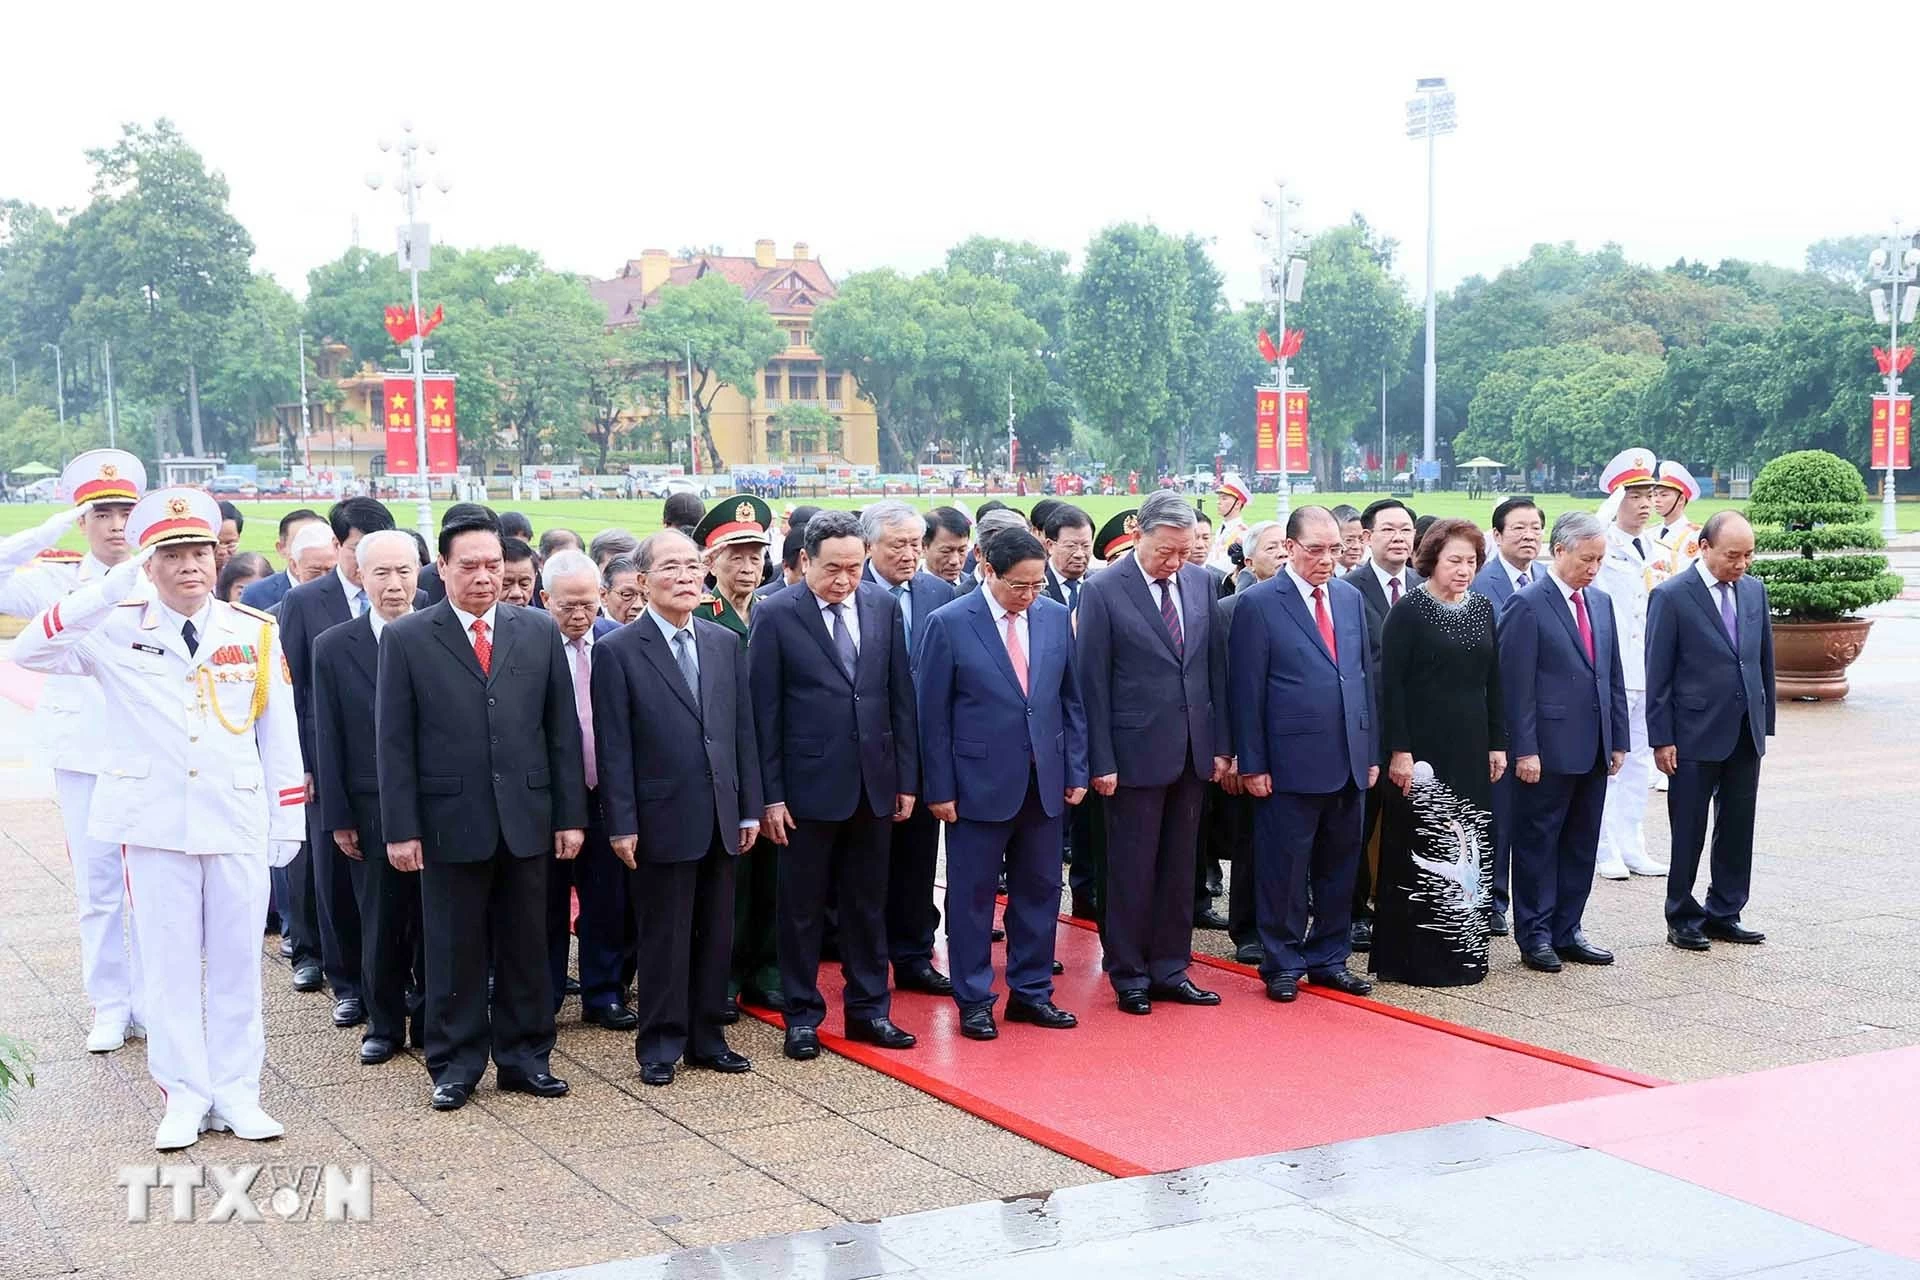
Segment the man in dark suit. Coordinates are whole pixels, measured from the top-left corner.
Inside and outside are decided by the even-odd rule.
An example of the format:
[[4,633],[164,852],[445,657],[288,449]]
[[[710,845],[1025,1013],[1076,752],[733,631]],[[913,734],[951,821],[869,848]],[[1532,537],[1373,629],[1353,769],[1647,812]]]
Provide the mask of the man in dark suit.
[[667,529],[649,536],[636,550],[636,563],[647,584],[649,604],[639,617],[607,638],[592,671],[600,788],[613,851],[634,873],[634,912],[639,942],[640,1012],[635,1048],[644,1084],[671,1084],[678,1060],[726,1073],[746,1072],[752,1064],[727,1046],[723,1026],[733,928],[735,858],[751,851],[760,827],[762,791],[746,653],[733,631],[693,615],[701,598],[704,567],[693,541]]
[[[1365,603],[1371,653],[1379,655],[1385,615],[1407,593],[1425,580],[1409,563],[1415,544],[1415,516],[1411,509],[1395,498],[1373,501],[1361,514],[1360,521],[1368,558],[1342,578],[1359,590]],[[1369,951],[1372,937],[1372,891],[1377,859],[1363,853],[1353,883],[1351,943],[1355,951]],[[1363,811],[1362,850],[1372,844],[1387,784],[1383,775],[1377,786],[1368,790]]]
[[848,1038],[892,1049],[911,1048],[916,1039],[890,1021],[885,901],[892,824],[910,817],[918,789],[917,727],[909,658],[895,600],[878,586],[860,581],[866,551],[858,519],[851,512],[822,511],[807,523],[805,579],[764,601],[754,612],[748,653],[765,803],[761,832],[778,845],[778,947],[787,1029],[783,1053],[797,1061],[818,1057],[817,1029],[826,1012],[817,977],[829,884],[837,898]]
[[1380,736],[1374,717],[1379,664],[1359,589],[1332,578],[1340,549],[1339,527],[1325,507],[1294,508],[1287,525],[1287,569],[1246,592],[1232,614],[1230,685],[1238,766],[1246,791],[1255,798],[1256,921],[1265,955],[1261,970],[1270,1000],[1292,1002],[1301,978],[1353,994],[1366,994],[1372,985],[1345,967],[1352,947],[1347,908],[1362,852],[1363,796],[1379,781]]
[[[896,988],[944,996],[953,994],[953,984],[933,964],[933,946],[941,915],[934,904],[934,882],[940,842],[940,824],[923,801],[907,819],[893,824],[886,913],[889,956]],[[954,599],[953,587],[919,567],[926,518],[902,501],[889,499],[869,505],[861,514],[861,530],[867,545],[866,581],[886,591],[896,602],[912,671],[916,669],[923,626],[937,609]]]
[[[449,599],[391,624],[382,636],[378,674],[377,756],[381,811],[389,858],[401,870],[423,870],[422,900],[427,970],[427,1058],[437,1111],[463,1107],[487,1065],[489,1042],[500,1088],[554,1098],[568,1090],[548,1069],[555,1031],[544,922],[548,855],[567,860],[579,855],[587,822],[580,726],[561,635],[550,616],[497,603],[503,560],[497,524],[490,515],[442,524],[439,562]],[[495,983],[489,1017],[488,964],[491,956]]]
[[425,971],[418,876],[397,870],[388,860],[381,818],[374,741],[379,638],[386,626],[413,611],[419,565],[412,537],[398,530],[375,531],[358,540],[354,557],[371,607],[357,618],[328,629],[313,644],[316,801],[320,830],[352,864],[362,939],[359,974],[368,1023],[359,1048],[362,1064],[376,1065],[392,1058],[408,1041],[408,1020],[413,1022],[413,1044],[422,1044]]
[[1192,891],[1201,807],[1205,785],[1225,775],[1229,762],[1217,719],[1225,710],[1224,641],[1213,629],[1214,587],[1204,569],[1187,561],[1194,535],[1194,509],[1176,493],[1158,490],[1139,508],[1134,548],[1091,579],[1083,591],[1078,618],[1075,665],[1087,714],[1092,787],[1105,799],[1106,871],[1102,905],[1105,967],[1123,1013],[1148,1015],[1153,997],[1194,1005],[1218,1005],[1219,996],[1191,982]]
[[[1668,798],[1672,844],[1666,904],[1669,943],[1685,950],[1707,950],[1712,940],[1746,944],[1762,943],[1765,935],[1740,923],[1750,890],[1753,833],[1761,759],[1775,727],[1775,667],[1769,608],[1764,584],[1748,575],[1756,542],[1749,522],[1735,511],[1712,515],[1701,531],[1699,559],[1652,590],[1647,617],[1647,722],[1657,768],[1672,778]],[[1711,806],[1714,812],[1709,890],[1703,907],[1693,894]]]
[[[241,602],[251,607],[266,610],[279,603],[294,584],[287,567],[249,585],[242,593]],[[302,507],[289,512],[280,518],[275,550],[283,565],[290,567],[292,562],[291,549],[293,539],[304,525],[325,522],[324,518],[312,509]]]
[[1049,599],[1068,607],[1070,616],[1077,613],[1081,591],[1092,562],[1094,527],[1090,516],[1077,506],[1061,502],[1049,513],[1043,542],[1046,549],[1046,594]]
[[[446,598],[447,592],[437,562],[422,566],[419,576],[419,588],[424,594],[424,601],[417,608],[439,603]],[[443,529],[454,523],[468,523],[478,519],[492,518],[492,509],[479,503],[462,502],[450,505],[442,515],[441,525]]]
[[[1472,589],[1493,601],[1497,620],[1515,594],[1546,573],[1546,566],[1536,563],[1542,551],[1544,515],[1531,497],[1518,496],[1499,502],[1492,515],[1494,552],[1473,580]],[[1489,931],[1494,936],[1505,936],[1509,931],[1507,916],[1510,908],[1510,871],[1513,840],[1513,802],[1517,771],[1509,769],[1493,784],[1492,807],[1494,856]]]
[[[1244,780],[1235,765],[1209,796],[1203,821],[1206,855],[1228,866],[1230,877],[1226,926],[1237,962],[1257,967],[1265,958],[1254,915],[1255,881],[1253,858],[1253,826],[1256,801],[1245,792]],[[1262,521],[1249,527],[1242,541],[1248,584],[1215,603],[1218,632],[1228,639],[1228,671],[1232,671],[1232,617],[1238,602],[1253,585],[1270,580],[1285,564],[1285,529],[1279,521]],[[1233,717],[1227,714],[1219,718],[1232,750]]]
[[[581,727],[588,821],[580,856],[571,860],[554,859],[549,866],[546,929],[549,969],[556,1012],[564,1000],[569,945],[577,927],[582,1021],[622,1033],[634,1029],[637,1015],[625,1004],[624,990],[636,963],[629,876],[611,849],[603,796],[598,785],[591,672],[600,640],[620,628],[600,615],[600,571],[583,551],[561,550],[543,568],[544,609],[558,625],[567,657],[575,710]],[[574,890],[580,899],[577,924],[570,919]]]
[[1511,755],[1517,777],[1506,833],[1513,845],[1513,930],[1527,968],[1558,973],[1563,963],[1607,964],[1614,957],[1588,941],[1580,925],[1593,879],[1608,778],[1625,759],[1629,727],[1618,627],[1609,597],[1592,586],[1608,553],[1605,526],[1592,514],[1570,511],[1559,518],[1553,531],[1551,568],[1535,583],[1513,594],[1499,621],[1498,652]]
[[928,572],[957,588],[962,577],[967,552],[971,542],[973,525],[965,513],[950,505],[932,508],[926,515],[926,530],[923,540],[923,559]]
[[1058,859],[1063,811],[1083,801],[1087,788],[1085,717],[1073,670],[1073,635],[1066,607],[1042,598],[1044,553],[1038,540],[1017,530],[995,539],[986,556],[986,588],[926,619],[916,673],[922,746],[923,799],[948,827],[948,935],[953,995],[961,1011],[961,1034],[975,1040],[995,1039],[990,944],[996,888],[1003,864],[1006,872],[1007,1020],[1063,1030],[1078,1020],[1053,1004],[1052,964],[1059,898]]
[[[292,678],[302,748],[311,793],[317,747],[313,706],[313,649],[316,638],[329,628],[363,615],[369,607],[354,551],[365,534],[394,528],[394,520],[384,504],[369,498],[351,498],[335,504],[327,516],[339,551],[335,570],[293,588],[280,603],[278,613],[282,643]],[[338,1028],[359,1025],[367,1020],[360,985],[363,942],[356,887],[361,865],[345,855],[322,825],[319,806],[308,805],[309,853],[323,970],[335,998],[333,1021]],[[296,970],[296,982],[312,979]]]

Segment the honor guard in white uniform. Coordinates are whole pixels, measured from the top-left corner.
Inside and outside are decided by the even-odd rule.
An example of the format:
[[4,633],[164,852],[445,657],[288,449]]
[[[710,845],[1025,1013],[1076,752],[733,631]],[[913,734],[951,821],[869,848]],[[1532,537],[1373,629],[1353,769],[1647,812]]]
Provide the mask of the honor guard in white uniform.
[[[189,1146],[207,1128],[227,1129],[244,1138],[277,1138],[284,1130],[258,1104],[265,1049],[260,982],[260,922],[266,910],[269,867],[291,859],[303,838],[305,789],[290,678],[271,616],[213,599],[213,550],[222,518],[215,500],[199,490],[176,488],[150,493],[131,511],[126,534],[139,553],[35,617],[15,642],[12,657],[24,669],[97,680],[113,735],[104,743],[86,829],[91,838],[123,848],[130,909],[137,914],[150,1072],[168,1101],[154,1144],[163,1151]],[[152,586],[151,599],[132,599],[143,568]]]
[[[94,1012],[86,1049],[100,1054],[120,1048],[128,1035],[143,1035],[137,943],[127,932],[136,926],[126,910],[121,845],[91,837],[86,830],[96,773],[115,735],[105,719],[99,684],[84,675],[56,675],[46,681],[37,703],[33,731],[43,759],[51,767],[72,869],[82,953],[82,984]],[[0,541],[0,613],[27,619],[52,607],[79,587],[98,580],[130,555],[125,533],[128,516],[145,489],[145,469],[135,456],[116,449],[95,449],[76,456],[63,471],[57,492],[71,504],[37,527]],[[77,524],[86,539],[88,551],[56,549],[55,544]]]
[[1619,453],[1603,471],[1601,479],[1610,496],[1601,514],[1612,517],[1607,529],[1607,553],[1597,583],[1612,602],[1617,626],[1630,723],[1630,748],[1622,767],[1608,779],[1596,869],[1602,878],[1625,879],[1630,874],[1667,875],[1667,865],[1648,856],[1642,829],[1654,772],[1646,722],[1645,630],[1650,591],[1673,572],[1667,553],[1656,537],[1654,493],[1659,483],[1655,455],[1645,448],[1632,448]]
[[1656,536],[1667,550],[1672,570],[1677,572],[1691,564],[1699,555],[1701,527],[1686,516],[1687,505],[1701,496],[1699,483],[1683,464],[1667,459],[1661,463],[1658,472],[1659,488],[1655,494],[1655,521],[1659,526]]
[[1229,472],[1223,476],[1215,491],[1219,501],[1219,514],[1215,538],[1206,563],[1211,567],[1219,568],[1230,576],[1239,571],[1229,555],[1229,548],[1242,543],[1249,527],[1244,512],[1251,499],[1251,493],[1237,474]]

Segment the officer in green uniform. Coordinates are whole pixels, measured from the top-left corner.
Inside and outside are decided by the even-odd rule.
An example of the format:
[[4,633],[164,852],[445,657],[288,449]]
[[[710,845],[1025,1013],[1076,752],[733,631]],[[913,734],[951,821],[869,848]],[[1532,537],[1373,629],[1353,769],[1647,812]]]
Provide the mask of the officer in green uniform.
[[[696,606],[695,615],[734,631],[746,646],[754,592],[761,584],[765,552],[770,542],[771,510],[761,498],[735,494],[716,503],[694,529],[694,539],[705,557],[712,585]],[[773,849],[767,848],[745,856],[735,883],[734,945],[729,985],[728,1021],[738,1019],[737,1001],[741,998],[761,1007],[779,1009],[781,989],[776,955],[774,906],[777,869]]]

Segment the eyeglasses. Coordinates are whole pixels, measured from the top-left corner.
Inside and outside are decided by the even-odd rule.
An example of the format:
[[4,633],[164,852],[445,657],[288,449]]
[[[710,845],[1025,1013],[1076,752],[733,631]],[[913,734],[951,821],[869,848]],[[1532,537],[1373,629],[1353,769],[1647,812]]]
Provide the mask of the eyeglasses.
[[1018,581],[999,577],[998,581],[1006,588],[1020,594],[1034,594],[1043,590],[1046,584],[1042,581]]
[[662,576],[669,577],[687,574],[696,574],[702,571],[702,565],[694,561],[672,561],[654,564],[649,571],[649,576]]
[[1340,544],[1314,544],[1294,543],[1294,549],[1304,554],[1310,559],[1326,559],[1335,557],[1341,549]]
[[549,610],[556,615],[571,615],[584,612],[592,612],[598,608],[597,602],[566,603],[551,601],[547,602]]

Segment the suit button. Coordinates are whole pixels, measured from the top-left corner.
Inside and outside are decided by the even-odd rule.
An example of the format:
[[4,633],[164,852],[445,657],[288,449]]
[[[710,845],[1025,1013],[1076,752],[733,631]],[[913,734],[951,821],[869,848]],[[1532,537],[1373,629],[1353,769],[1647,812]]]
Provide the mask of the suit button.
[[197,769],[190,769],[187,774],[190,778],[199,776]]
[[860,696],[857,692],[854,696],[854,701],[856,702],[860,701]]
[[492,775],[492,780],[496,783],[502,782],[501,775],[497,773]]
[[492,706],[496,705],[496,699],[490,697],[488,700],[488,705]]
[[1033,714],[1033,709],[1029,707],[1026,710],[1026,715],[1030,718]]
[[489,742],[493,745],[498,745],[499,741],[498,737],[491,737]]
[[709,736],[703,739],[705,745],[712,746],[712,740]]

